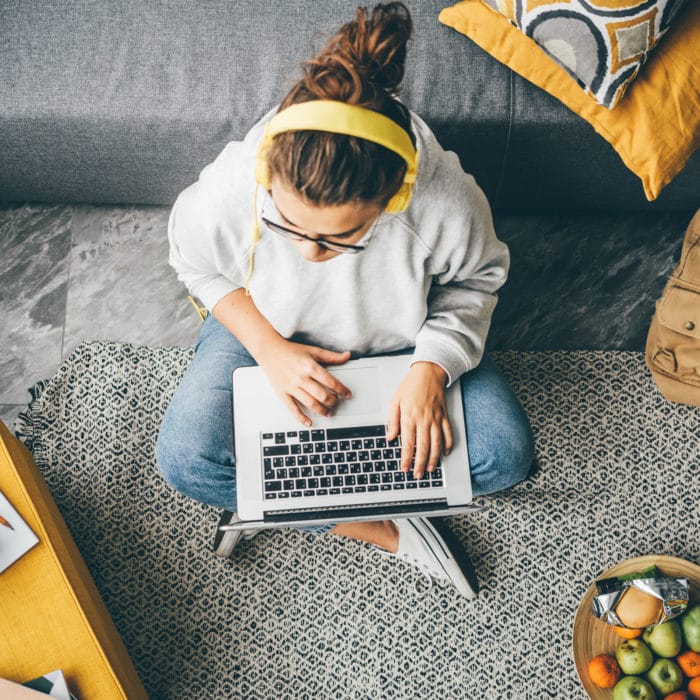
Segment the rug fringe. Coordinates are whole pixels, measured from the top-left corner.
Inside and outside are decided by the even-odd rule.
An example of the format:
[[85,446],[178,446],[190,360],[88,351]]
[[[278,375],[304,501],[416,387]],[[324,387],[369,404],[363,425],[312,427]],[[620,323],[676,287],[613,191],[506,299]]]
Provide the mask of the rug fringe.
[[38,418],[36,408],[36,404],[44,392],[49,380],[41,380],[28,389],[31,399],[26,408],[17,416],[14,426],[14,434],[32,453],[35,443],[36,437],[42,429],[46,427],[43,421]]

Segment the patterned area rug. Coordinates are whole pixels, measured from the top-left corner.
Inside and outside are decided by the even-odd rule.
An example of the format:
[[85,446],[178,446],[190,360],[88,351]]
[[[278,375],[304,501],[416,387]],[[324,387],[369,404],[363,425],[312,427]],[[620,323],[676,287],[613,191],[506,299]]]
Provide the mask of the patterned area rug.
[[658,394],[639,353],[611,352],[493,353],[522,399],[535,431],[539,469],[531,479],[497,496],[479,499],[488,508],[480,514],[451,519],[451,524],[473,555],[484,590],[473,603],[440,586],[422,592],[423,578],[412,569],[357,543],[291,531],[268,532],[242,544],[229,561],[217,558],[210,552],[218,513],[173,492],[160,478],[154,463],[154,445],[163,411],[191,357],[190,349],[149,348],[107,343],[83,343],[47,384],[37,386],[27,414],[18,421],[18,432],[32,450],[123,637],[148,692],[154,700],[197,698],[465,698],[584,698],[571,654],[572,624],[578,602],[597,574],[626,557],[656,553],[699,560],[700,410],[666,403]]

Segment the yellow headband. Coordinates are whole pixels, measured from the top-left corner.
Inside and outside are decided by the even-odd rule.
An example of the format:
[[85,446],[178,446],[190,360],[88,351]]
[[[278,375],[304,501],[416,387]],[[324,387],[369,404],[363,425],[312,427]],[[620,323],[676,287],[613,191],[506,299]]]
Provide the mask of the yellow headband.
[[276,135],[284,132],[304,130],[315,130],[349,135],[377,143],[401,156],[415,179],[415,172],[417,168],[417,152],[408,133],[394,121],[383,114],[366,108],[337,101],[325,100],[317,100],[292,105],[276,114],[266,125],[264,141],[270,142]]

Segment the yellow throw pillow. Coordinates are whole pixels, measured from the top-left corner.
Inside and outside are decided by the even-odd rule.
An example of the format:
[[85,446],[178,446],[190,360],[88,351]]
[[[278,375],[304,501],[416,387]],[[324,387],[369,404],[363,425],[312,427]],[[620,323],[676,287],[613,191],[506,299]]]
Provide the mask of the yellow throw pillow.
[[686,0],[558,0],[532,0],[517,3],[513,0],[481,0],[488,6],[506,16],[513,25],[537,43],[540,48],[572,75],[579,85],[600,104],[611,109],[617,104],[642,67],[648,56],[671,26]]
[[465,35],[493,57],[559,100],[575,113],[589,122],[596,131],[611,144],[627,167],[641,179],[647,199],[653,201],[681,170],[700,145],[700,2],[691,3],[678,19],[678,26],[666,36],[649,58],[643,69],[614,110],[608,110],[584,92],[569,74],[542,51],[537,44],[511,24],[506,17],[494,11],[479,0],[465,0],[442,11],[439,18],[441,22]]

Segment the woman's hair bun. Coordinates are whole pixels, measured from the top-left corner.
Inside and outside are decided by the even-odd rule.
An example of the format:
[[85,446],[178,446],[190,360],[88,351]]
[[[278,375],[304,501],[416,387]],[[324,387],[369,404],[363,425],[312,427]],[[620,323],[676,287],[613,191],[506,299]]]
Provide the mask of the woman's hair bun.
[[412,33],[413,26],[409,10],[401,1],[376,5],[370,12],[365,8],[358,6],[354,20],[343,25],[335,36],[330,39],[322,51],[304,64],[304,77],[302,82],[308,93],[318,99],[332,99],[358,104],[375,102],[377,92],[393,95],[397,93],[404,74],[407,45]]
[[[410,112],[396,97],[404,72],[407,47],[413,28],[409,11],[401,1],[377,5],[370,11],[359,6],[353,20],[342,26],[315,57],[303,64],[303,74],[280,104],[280,111],[294,104],[318,100],[334,100],[376,111],[388,117],[405,130],[415,145]],[[311,203],[329,206],[354,201],[379,202],[384,206],[401,187],[406,170],[406,163],[398,154],[378,143],[346,134],[313,129],[280,133],[274,138],[267,155],[267,163],[271,176],[278,177]]]

